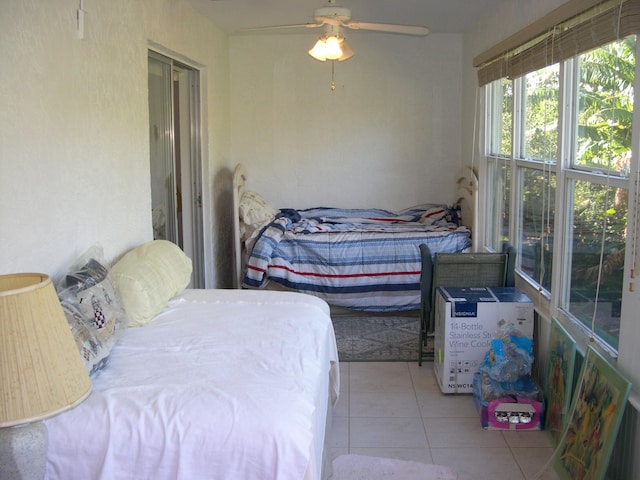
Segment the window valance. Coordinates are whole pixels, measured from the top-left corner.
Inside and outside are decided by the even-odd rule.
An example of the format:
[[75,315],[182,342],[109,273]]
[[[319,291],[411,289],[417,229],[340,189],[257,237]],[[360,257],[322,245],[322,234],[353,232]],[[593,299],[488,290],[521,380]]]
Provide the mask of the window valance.
[[533,24],[474,58],[474,66],[478,68],[478,79],[481,86],[501,78],[514,78],[575,56],[629,35],[640,33],[640,0],[571,0]]

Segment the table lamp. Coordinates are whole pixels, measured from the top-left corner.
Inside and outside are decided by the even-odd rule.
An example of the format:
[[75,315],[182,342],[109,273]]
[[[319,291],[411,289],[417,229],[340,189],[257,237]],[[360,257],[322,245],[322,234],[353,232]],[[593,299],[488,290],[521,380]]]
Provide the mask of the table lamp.
[[85,399],[91,391],[91,382],[82,362],[68,323],[51,280],[45,273],[22,273],[16,274],[0,275],[0,479],[43,479],[45,474],[47,445],[47,430],[42,420],[74,407]]

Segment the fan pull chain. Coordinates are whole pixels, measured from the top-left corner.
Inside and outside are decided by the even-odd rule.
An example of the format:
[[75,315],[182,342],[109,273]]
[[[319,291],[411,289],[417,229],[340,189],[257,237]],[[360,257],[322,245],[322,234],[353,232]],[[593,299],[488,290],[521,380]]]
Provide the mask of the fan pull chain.
[[335,61],[332,61],[332,74],[330,87],[332,92],[335,90],[334,74],[335,72]]

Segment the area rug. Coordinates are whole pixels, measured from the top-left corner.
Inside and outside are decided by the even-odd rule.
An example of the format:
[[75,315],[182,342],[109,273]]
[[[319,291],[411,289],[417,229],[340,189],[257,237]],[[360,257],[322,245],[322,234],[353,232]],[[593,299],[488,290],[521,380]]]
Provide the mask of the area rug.
[[329,480],[457,480],[457,475],[453,469],[443,466],[393,459],[350,454],[337,457],[333,462],[333,475]]
[[369,361],[406,361],[410,362],[418,360],[418,348],[420,321],[417,314],[410,316],[384,315],[333,315],[333,321],[340,361],[348,362]]

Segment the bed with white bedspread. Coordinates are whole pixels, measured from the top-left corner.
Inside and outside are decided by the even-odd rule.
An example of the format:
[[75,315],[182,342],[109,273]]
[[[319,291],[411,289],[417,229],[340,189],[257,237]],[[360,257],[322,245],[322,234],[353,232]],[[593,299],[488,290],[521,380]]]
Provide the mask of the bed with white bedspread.
[[[327,446],[332,406],[338,398],[339,381],[338,356],[328,305],[315,297],[289,292],[185,289],[174,296],[155,314],[140,326],[126,328],[112,350],[104,367],[92,377],[93,391],[86,401],[75,408],[47,421],[49,444],[46,478],[63,480],[82,479],[171,479],[320,480],[330,474],[330,455]],[[143,278],[133,279],[115,265],[113,275],[117,284],[154,283],[166,280],[141,271]],[[134,263],[146,271],[144,251]],[[124,292],[122,299],[128,314],[132,300]],[[139,251],[160,243],[151,242],[135,249]],[[133,312],[130,319],[135,326],[138,319]],[[139,304],[136,308],[144,310],[148,305]],[[172,274],[164,272],[169,283]]]

